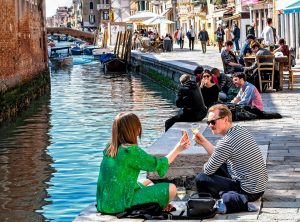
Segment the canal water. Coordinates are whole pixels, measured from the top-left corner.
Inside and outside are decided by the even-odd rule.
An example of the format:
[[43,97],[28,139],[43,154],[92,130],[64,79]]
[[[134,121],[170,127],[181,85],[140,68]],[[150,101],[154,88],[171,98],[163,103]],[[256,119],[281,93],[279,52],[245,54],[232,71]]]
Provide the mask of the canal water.
[[57,221],[71,221],[86,207],[95,200],[96,185],[103,149],[109,140],[112,122],[117,113],[124,111],[134,112],[140,117],[143,128],[143,133],[140,145],[146,148],[164,133],[164,121],[175,113],[177,109],[174,104],[175,93],[164,88],[143,76],[124,74],[105,74],[101,72],[100,64],[96,62],[86,64],[76,65],[62,69],[51,70],[51,92],[34,102],[31,107],[13,123],[0,127],[0,221]]

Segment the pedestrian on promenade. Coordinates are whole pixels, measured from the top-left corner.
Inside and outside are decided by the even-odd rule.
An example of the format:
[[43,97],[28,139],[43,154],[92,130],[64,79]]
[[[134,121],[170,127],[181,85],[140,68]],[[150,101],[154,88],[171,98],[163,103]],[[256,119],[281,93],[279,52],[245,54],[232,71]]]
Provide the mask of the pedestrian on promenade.
[[226,105],[219,104],[211,107],[208,112],[208,119],[207,123],[213,134],[223,136],[215,146],[199,132],[194,134],[194,139],[198,144],[202,145],[210,157],[203,167],[203,173],[199,173],[195,179],[197,190],[199,192],[209,192],[214,198],[219,199],[216,205],[218,213],[231,213],[245,211],[258,211],[255,205],[249,202],[255,201],[261,197],[264,193],[266,188],[268,178],[266,166],[264,162],[262,154],[256,142],[250,132],[245,128],[238,125],[233,126],[232,121],[232,114]]
[[225,35],[225,42],[228,41],[232,41],[232,34],[230,28],[230,27],[231,26],[227,25],[224,31]]
[[251,35],[255,36],[255,30],[256,24],[254,21],[251,26],[247,32],[247,35],[251,34]]
[[167,131],[171,126],[177,122],[191,122],[200,121],[206,116],[207,112],[206,106],[205,106],[201,91],[195,81],[192,81],[190,75],[186,74],[183,74],[180,78],[181,87],[178,92],[177,96],[176,105],[180,109],[176,115],[165,121],[165,131]]
[[273,45],[275,44],[276,38],[274,38],[276,35],[276,29],[275,32],[275,36],[274,33],[272,25],[272,18],[268,18],[267,21],[267,23],[263,30],[261,34],[261,36],[264,40],[264,44],[268,46]]
[[218,44],[219,51],[221,54],[221,48],[222,50],[224,39],[224,34],[225,34],[223,29],[220,24],[215,32],[216,36],[216,37]]
[[182,26],[178,32],[177,37],[178,42],[179,40],[180,49],[183,49],[184,41],[184,34]]
[[192,25],[190,25],[190,29],[188,30],[187,35],[189,42],[189,48],[190,50],[194,50],[194,42],[196,34],[194,29]]
[[148,203],[158,203],[163,209],[168,210],[173,206],[168,203],[176,196],[176,185],[169,183],[159,183],[154,185],[150,180],[137,181],[139,174],[141,170],[151,172],[156,171],[160,177],[163,177],[166,173],[170,164],[174,161],[178,154],[187,149],[190,144],[186,131],[184,131],[182,137],[171,152],[164,157],[156,157],[147,153],[138,146],[138,137],[141,137],[142,131],[142,127],[139,119],[134,113],[121,113],[116,116],[112,126],[112,134],[110,143],[103,152],[103,159],[101,163],[97,186],[97,192],[96,197],[97,205],[97,211],[102,213],[111,214],[120,213],[133,206]]
[[200,31],[198,35],[198,39],[200,40],[203,53],[206,53],[206,49],[207,41],[209,41],[209,38],[207,30],[206,32],[204,25],[201,31],[200,29]]
[[239,51],[240,48],[239,47],[240,31],[240,30],[237,24],[235,24],[234,27],[232,34],[233,32],[233,41],[235,45],[235,51]]
[[179,41],[177,37],[179,32],[179,31],[178,27],[174,33],[174,42],[175,40],[178,45],[179,45]]
[[262,99],[260,94],[256,87],[252,84],[246,81],[246,75],[243,73],[237,73],[233,75],[233,82],[235,86],[240,88],[240,90],[236,97],[231,101],[233,103],[245,106],[245,105],[248,106],[255,107],[260,110],[263,111],[264,108]]

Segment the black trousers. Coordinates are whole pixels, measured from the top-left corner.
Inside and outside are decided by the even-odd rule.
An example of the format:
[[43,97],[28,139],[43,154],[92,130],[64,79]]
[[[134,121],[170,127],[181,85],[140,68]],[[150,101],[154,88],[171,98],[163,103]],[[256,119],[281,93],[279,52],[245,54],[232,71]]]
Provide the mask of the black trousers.
[[225,204],[227,209],[227,213],[230,213],[246,211],[248,210],[248,203],[256,200],[260,198],[264,193],[264,192],[257,193],[253,194],[248,193],[241,189],[240,182],[236,180],[233,180],[229,174],[227,169],[227,165],[224,163],[216,172],[216,173],[212,175],[208,175],[204,173],[200,173],[196,176],[195,181],[198,192],[205,192],[210,193],[213,197],[217,199],[222,198]]
[[195,37],[190,37],[189,40],[189,48],[190,50],[194,50],[194,41]]
[[207,42],[205,41],[201,41],[201,44],[203,53],[206,53],[206,46]]

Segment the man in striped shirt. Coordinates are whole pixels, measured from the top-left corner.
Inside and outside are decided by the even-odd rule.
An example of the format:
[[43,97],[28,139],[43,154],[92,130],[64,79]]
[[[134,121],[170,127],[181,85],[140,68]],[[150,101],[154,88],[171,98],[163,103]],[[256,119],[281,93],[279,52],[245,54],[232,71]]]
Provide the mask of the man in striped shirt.
[[208,192],[215,198],[220,198],[218,205],[220,213],[230,213],[251,210],[253,210],[253,205],[247,203],[259,199],[263,194],[265,190],[268,178],[266,166],[264,162],[263,157],[259,148],[253,137],[247,129],[238,125],[232,126],[232,115],[229,109],[224,104],[219,104],[211,107],[208,112],[208,119],[207,123],[214,134],[223,136],[223,138],[217,142],[216,146],[209,142],[202,134],[198,133],[194,134],[194,139],[198,144],[202,145],[210,156],[209,160],[204,165],[204,172],[197,175],[195,181],[198,192]]

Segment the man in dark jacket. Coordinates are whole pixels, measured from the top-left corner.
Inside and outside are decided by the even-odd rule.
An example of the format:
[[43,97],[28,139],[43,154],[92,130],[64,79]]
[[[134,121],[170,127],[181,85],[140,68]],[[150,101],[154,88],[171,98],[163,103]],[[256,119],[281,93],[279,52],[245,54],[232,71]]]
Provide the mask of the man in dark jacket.
[[182,85],[178,93],[176,103],[176,107],[181,108],[179,111],[176,116],[172,117],[165,122],[165,131],[167,131],[174,123],[179,122],[189,122],[200,121],[205,117],[207,113],[207,109],[204,103],[204,101],[200,90],[196,82],[191,80],[189,75],[187,74],[183,74],[180,78],[181,85]]
[[202,30],[201,29],[198,35],[198,38],[201,42],[202,49],[203,53],[206,53],[206,45],[208,40],[209,42],[209,38],[208,33],[205,29],[204,26]]
[[236,23],[234,26],[233,33],[233,37],[234,35],[233,41],[235,45],[235,50],[238,51],[239,51],[239,44],[240,34],[240,30],[237,25]]

